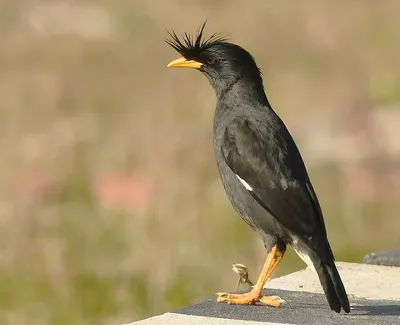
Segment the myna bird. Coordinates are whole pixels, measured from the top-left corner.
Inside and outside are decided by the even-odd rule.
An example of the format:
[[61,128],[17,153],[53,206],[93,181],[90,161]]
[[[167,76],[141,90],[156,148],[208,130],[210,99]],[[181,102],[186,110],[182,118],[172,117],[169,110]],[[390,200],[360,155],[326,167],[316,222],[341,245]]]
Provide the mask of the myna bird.
[[247,224],[261,236],[268,254],[258,280],[250,292],[243,294],[218,293],[217,301],[232,304],[254,304],[258,302],[271,306],[278,307],[285,301],[278,296],[262,296],[262,288],[284,255],[288,244],[292,246],[305,263],[316,271],[331,309],[339,313],[342,309],[348,313],[350,309],[347,295],[334,261],[334,256],[327,238],[327,234],[320,205],[299,150],[284,123],[272,108],[265,94],[261,72],[251,54],[241,47],[216,34],[207,39],[203,37],[204,23],[194,38],[185,32],[181,39],[173,32],[169,32],[170,38],[165,41],[183,56],[169,63],[167,67],[181,67],[197,69],[205,75],[214,89],[217,99],[213,131],[214,152],[218,168],[226,193],[234,208]]

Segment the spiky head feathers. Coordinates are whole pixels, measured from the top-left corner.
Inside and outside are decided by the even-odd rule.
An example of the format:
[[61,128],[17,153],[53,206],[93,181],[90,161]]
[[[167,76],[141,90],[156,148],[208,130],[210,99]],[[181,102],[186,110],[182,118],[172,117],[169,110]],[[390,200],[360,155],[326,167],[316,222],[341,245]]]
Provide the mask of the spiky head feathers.
[[213,35],[206,39],[205,39],[203,33],[207,22],[206,20],[195,35],[191,35],[185,32],[182,36],[181,40],[174,31],[167,31],[171,38],[164,41],[168,44],[184,57],[187,59],[197,59],[201,57],[202,53],[216,45],[221,45],[226,43],[227,39],[218,33],[213,34]]

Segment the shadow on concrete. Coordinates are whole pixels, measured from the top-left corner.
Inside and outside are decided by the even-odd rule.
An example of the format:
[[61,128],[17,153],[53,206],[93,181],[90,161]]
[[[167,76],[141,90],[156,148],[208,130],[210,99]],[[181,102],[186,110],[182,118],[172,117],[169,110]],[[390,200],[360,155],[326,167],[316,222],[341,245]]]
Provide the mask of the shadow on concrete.
[[[395,305],[388,304],[384,305],[370,305],[356,306],[354,307],[354,311],[360,312],[364,314],[364,315],[377,316],[400,316],[400,305]],[[357,317],[357,314],[353,315]]]

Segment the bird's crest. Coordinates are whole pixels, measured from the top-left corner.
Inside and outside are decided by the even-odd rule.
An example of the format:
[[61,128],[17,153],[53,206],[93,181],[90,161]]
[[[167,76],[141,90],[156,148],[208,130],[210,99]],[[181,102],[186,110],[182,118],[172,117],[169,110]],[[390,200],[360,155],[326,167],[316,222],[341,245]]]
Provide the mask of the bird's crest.
[[195,36],[185,32],[180,39],[174,31],[167,31],[170,37],[165,40],[167,44],[168,44],[172,47],[185,58],[191,58],[198,57],[201,52],[210,47],[217,44],[223,43],[227,41],[226,37],[221,36],[218,32],[206,39],[205,40],[203,32],[207,21],[205,21],[199,29]]

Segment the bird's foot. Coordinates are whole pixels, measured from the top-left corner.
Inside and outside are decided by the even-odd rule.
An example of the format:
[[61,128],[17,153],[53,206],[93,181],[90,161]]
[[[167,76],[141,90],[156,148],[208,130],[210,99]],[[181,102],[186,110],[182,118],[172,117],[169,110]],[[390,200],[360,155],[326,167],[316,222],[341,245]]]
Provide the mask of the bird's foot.
[[278,296],[262,296],[260,290],[254,290],[254,287],[250,292],[242,294],[230,294],[223,292],[216,293],[218,294],[217,302],[225,302],[229,304],[240,305],[253,305],[258,302],[268,306],[275,307],[279,307],[287,302]]

